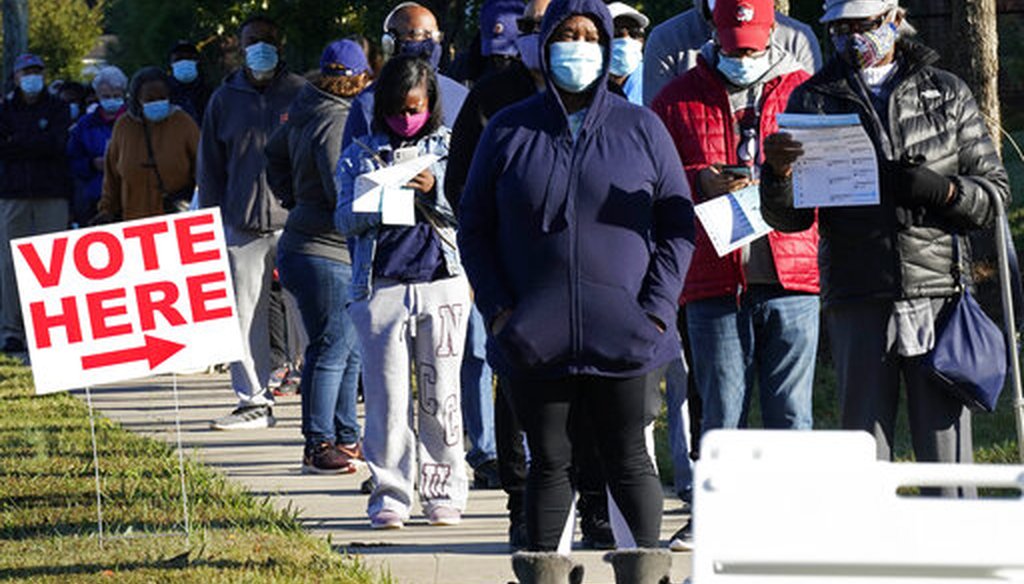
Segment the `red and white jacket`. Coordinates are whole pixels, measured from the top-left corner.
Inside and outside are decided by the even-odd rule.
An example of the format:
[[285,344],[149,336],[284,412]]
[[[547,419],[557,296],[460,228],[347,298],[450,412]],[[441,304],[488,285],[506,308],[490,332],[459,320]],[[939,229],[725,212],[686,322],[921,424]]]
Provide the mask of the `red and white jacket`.
[[[710,198],[699,191],[697,177],[700,171],[715,163],[730,165],[740,164],[737,154],[738,139],[725,83],[709,64],[705,55],[701,55],[695,68],[670,82],[655,98],[651,107],[664,122],[675,143],[697,204]],[[740,249],[724,257],[718,257],[704,228],[698,221],[695,253],[686,280],[680,303],[737,294],[746,287]],[[772,231],[767,235],[780,284],[788,291],[819,293],[817,221],[811,228],[803,232],[787,234]],[[785,111],[790,93],[810,77],[803,69],[775,66],[780,73],[765,83],[761,94],[759,140],[777,131],[776,115]]]

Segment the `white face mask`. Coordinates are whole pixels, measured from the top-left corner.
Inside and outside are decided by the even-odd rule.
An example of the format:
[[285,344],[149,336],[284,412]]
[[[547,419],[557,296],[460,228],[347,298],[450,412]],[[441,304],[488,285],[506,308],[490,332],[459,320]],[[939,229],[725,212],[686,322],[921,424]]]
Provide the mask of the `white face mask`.
[[620,77],[624,77],[633,73],[639,66],[643,59],[643,42],[632,38],[615,38],[611,42],[610,74]]
[[553,81],[560,88],[569,93],[580,93],[593,85],[601,75],[603,67],[603,49],[600,44],[580,41],[569,41],[565,42],[554,42],[549,45],[549,65]]
[[739,87],[746,87],[761,79],[772,66],[767,51],[764,55],[757,57],[746,57],[734,58],[719,54],[717,68],[730,82]]

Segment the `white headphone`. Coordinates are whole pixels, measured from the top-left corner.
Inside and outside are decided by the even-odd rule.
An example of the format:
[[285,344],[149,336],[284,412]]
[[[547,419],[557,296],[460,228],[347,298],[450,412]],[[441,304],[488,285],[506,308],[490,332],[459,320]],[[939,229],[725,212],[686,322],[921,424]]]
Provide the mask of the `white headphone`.
[[397,12],[405,8],[412,7],[422,7],[422,5],[414,1],[406,1],[400,3],[393,8],[385,18],[382,25],[383,33],[381,40],[382,51],[384,55],[385,59],[389,58],[394,52],[397,40],[391,32],[389,26],[391,20]]

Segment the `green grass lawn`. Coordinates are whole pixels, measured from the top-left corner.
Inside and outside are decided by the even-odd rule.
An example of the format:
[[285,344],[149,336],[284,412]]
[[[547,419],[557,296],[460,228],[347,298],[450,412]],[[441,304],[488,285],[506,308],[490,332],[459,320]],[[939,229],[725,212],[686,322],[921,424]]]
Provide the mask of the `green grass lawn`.
[[[329,542],[309,536],[298,525],[292,512],[276,509],[265,499],[255,498],[199,463],[185,462],[193,528],[190,548],[182,536],[165,536],[181,529],[180,479],[177,454],[165,444],[135,435],[104,418],[96,418],[103,484],[105,533],[124,537],[105,540],[101,549],[97,536],[93,464],[87,407],[68,393],[34,397],[29,370],[6,357],[0,357],[0,581],[75,582],[328,582],[363,584],[391,581],[352,558],[333,552]],[[166,534],[158,537],[135,537],[147,534]]]

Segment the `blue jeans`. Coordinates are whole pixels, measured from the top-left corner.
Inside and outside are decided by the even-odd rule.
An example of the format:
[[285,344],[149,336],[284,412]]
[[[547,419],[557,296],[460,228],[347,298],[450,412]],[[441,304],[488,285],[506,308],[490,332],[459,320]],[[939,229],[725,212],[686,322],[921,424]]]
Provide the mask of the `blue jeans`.
[[689,430],[689,417],[686,403],[688,386],[688,368],[682,355],[669,364],[665,374],[666,392],[665,398],[667,411],[667,430],[673,468],[673,487],[678,497],[687,502],[692,501],[693,468],[688,444]]
[[815,295],[790,293],[777,286],[753,286],[738,299],[730,296],[692,302],[686,305],[689,336],[694,359],[693,370],[697,387],[703,401],[703,432],[718,428],[742,428],[747,426],[747,414],[755,379],[760,391],[760,402],[764,427],[772,429],[811,429],[813,421],[812,393],[819,327],[819,298]]
[[281,250],[278,256],[278,268],[281,283],[296,298],[309,339],[300,386],[302,410],[302,431],[308,445],[323,442],[351,444],[359,441],[360,431],[356,409],[358,384],[361,361],[357,333],[346,308],[353,270],[349,264],[319,256],[290,252]]
[[487,337],[486,324],[474,304],[468,320],[466,340],[461,369],[461,397],[463,422],[469,437],[470,449],[466,456],[467,463],[474,469],[486,462],[497,458],[495,435],[495,426],[493,380],[493,372],[486,360],[486,343]]

